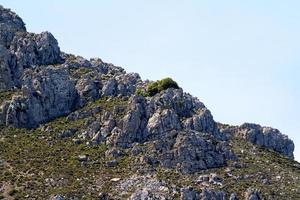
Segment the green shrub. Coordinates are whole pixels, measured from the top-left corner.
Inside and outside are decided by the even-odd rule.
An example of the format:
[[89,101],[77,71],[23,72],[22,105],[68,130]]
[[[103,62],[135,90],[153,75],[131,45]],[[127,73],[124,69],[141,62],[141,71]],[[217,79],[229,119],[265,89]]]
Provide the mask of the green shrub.
[[170,78],[164,78],[164,79],[156,81],[156,82],[151,83],[147,86],[146,90],[138,89],[136,92],[137,95],[148,96],[153,96],[158,93],[169,88],[173,88],[178,89],[179,87],[177,83],[173,80]]

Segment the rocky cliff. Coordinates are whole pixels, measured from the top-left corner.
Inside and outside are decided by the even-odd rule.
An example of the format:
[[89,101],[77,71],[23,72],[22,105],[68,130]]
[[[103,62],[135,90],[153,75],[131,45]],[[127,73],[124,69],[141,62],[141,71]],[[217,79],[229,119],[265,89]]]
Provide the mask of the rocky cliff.
[[[299,164],[293,160],[294,143],[286,136],[280,133],[277,129],[246,123],[240,126],[230,126],[215,122],[211,113],[199,99],[195,98],[178,87],[161,87],[150,95],[145,92],[151,84],[158,87],[154,82],[143,81],[137,73],[128,73],[122,68],[103,62],[100,58],[87,59],[60,51],[57,41],[51,33],[45,32],[38,34],[28,33],[21,18],[8,9],[0,7],[0,124],[1,128],[0,135],[0,166],[3,172],[0,178],[0,192],[3,198],[60,199],[79,199],[83,198],[114,199],[234,199],[245,198],[250,200],[267,198],[272,199],[293,199],[300,196],[300,179]],[[283,185],[277,188],[276,181],[284,183],[289,182],[290,188]],[[275,178],[271,174],[278,173]]]

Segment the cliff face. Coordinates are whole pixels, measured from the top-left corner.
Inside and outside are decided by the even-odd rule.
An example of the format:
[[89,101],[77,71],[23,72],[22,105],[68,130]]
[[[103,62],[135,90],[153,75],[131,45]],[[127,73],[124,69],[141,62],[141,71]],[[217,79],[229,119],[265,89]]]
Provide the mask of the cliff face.
[[[150,83],[142,80],[137,73],[126,73],[124,69],[104,62],[97,58],[87,60],[81,57],[61,52],[58,43],[51,33],[45,32],[38,34],[28,33],[22,20],[14,13],[0,6],[0,121],[2,141],[4,148],[0,156],[0,162],[3,158],[3,166],[13,165],[16,160],[8,160],[10,150],[5,150],[6,145],[18,145],[18,137],[23,138],[24,131],[29,133],[36,137],[44,137],[43,142],[48,141],[49,148],[55,149],[55,144],[68,145],[70,140],[73,146],[64,147],[72,149],[80,147],[96,149],[105,146],[105,150],[98,150],[98,154],[105,158],[103,172],[111,168],[123,168],[118,165],[128,159],[134,159],[128,165],[137,167],[139,171],[121,172],[130,175],[120,182],[120,179],[102,180],[103,183],[93,183],[96,189],[105,192],[98,195],[100,199],[115,198],[124,198],[129,195],[131,199],[171,199],[177,196],[183,199],[238,199],[237,195],[241,193],[247,199],[261,199],[259,191],[251,189],[247,190],[243,189],[236,190],[222,187],[225,183],[216,175],[211,174],[198,181],[191,178],[209,170],[231,168],[230,170],[237,169],[243,169],[243,158],[236,152],[237,142],[247,145],[251,144],[253,148],[266,148],[262,151],[274,152],[278,159],[282,159],[292,163],[294,146],[291,140],[276,129],[248,123],[237,127],[220,124],[215,122],[212,115],[201,101],[180,89],[174,88],[164,89],[153,96],[141,95],[136,91],[146,89]],[[171,184],[162,181],[159,177],[159,169],[177,173],[179,177],[184,176],[184,180]],[[81,155],[77,161],[83,165],[93,165],[89,160],[91,155]],[[110,184],[116,182],[109,190],[121,190],[124,195],[107,192],[103,185]],[[84,196],[73,193],[61,192],[62,196],[57,194],[53,199],[63,199],[63,194],[71,198],[73,194],[79,198]],[[51,187],[60,189],[59,182],[49,175],[48,181],[52,178],[55,183]],[[3,192],[10,182],[6,179],[1,181]],[[26,150],[26,146],[36,139],[25,142],[22,150]],[[11,140],[12,133],[16,133],[16,140]],[[54,158],[49,155],[47,163]],[[235,183],[239,184],[240,179],[236,178]],[[293,182],[297,185],[300,177]],[[39,189],[39,193],[44,193],[44,189]],[[78,179],[85,178],[77,174]],[[194,183],[189,185],[187,179]],[[38,159],[39,155],[30,159]],[[76,183],[68,180],[71,185]],[[28,188],[32,193],[27,195],[36,195]],[[24,154],[24,161],[28,155]],[[197,188],[187,187],[193,185]],[[48,150],[41,154],[47,154]],[[299,176],[299,168],[296,170]],[[296,190],[293,194],[298,194]]]

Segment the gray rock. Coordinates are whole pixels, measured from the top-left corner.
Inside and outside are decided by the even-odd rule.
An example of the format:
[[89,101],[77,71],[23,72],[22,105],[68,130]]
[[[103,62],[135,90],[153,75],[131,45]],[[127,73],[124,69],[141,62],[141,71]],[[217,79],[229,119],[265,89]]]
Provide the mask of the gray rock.
[[245,196],[246,200],[262,200],[261,196],[260,195],[258,190],[257,189],[249,188],[248,188],[245,194]]
[[229,200],[239,200],[239,199],[235,193],[232,193],[230,196]]
[[261,127],[260,125],[254,124],[245,123],[239,127],[239,131],[238,134],[239,134],[248,141],[254,144],[273,150],[292,159],[294,158],[293,152],[294,150],[294,144],[292,140],[291,140],[285,135],[279,132],[279,130],[268,127]]
[[64,200],[66,199],[62,196],[60,195],[56,195],[52,197],[51,196],[50,200]]
[[129,111],[123,119],[123,123],[122,130],[120,129],[114,129],[108,143],[111,145],[115,145],[121,147],[126,147],[124,148],[130,147],[136,142],[141,142],[145,141],[146,137],[145,133],[144,133],[146,125],[147,120],[146,117],[146,108],[145,99],[139,96],[135,96],[130,99],[129,104]]
[[129,178],[124,181],[122,181],[120,185],[116,187],[121,191],[125,191],[123,192],[129,191],[133,189],[134,192],[131,195],[129,199],[134,200],[142,200],[140,199],[147,200],[154,200],[163,199],[161,200],[168,199],[173,199],[173,194],[171,194],[169,188],[165,186],[165,184],[153,177],[149,176],[138,176],[134,175],[134,176]]
[[100,92],[99,94],[100,85],[99,81],[92,80],[90,79],[85,78],[80,80],[76,83],[76,90],[77,90],[81,100],[81,105],[85,105],[88,102],[94,101],[99,98],[100,98]]
[[60,55],[60,49],[57,41],[51,33],[47,32],[43,32],[39,34],[27,33],[20,33],[16,34],[11,43],[10,47],[10,51],[16,55],[18,65],[24,68],[29,68],[35,65],[42,65],[57,64],[62,63],[62,59]]
[[193,115],[192,117],[185,120],[184,124],[185,128],[198,131],[199,132],[211,133],[213,135],[219,139],[224,139],[220,133],[218,129],[217,124],[214,120],[212,115],[208,109],[206,108],[200,108],[202,109],[197,110],[197,114]]
[[76,91],[74,81],[70,80],[66,71],[64,69],[47,67],[49,68],[38,68],[34,70],[28,70],[25,74],[23,80],[23,86],[22,88],[23,94],[18,96],[14,96],[5,114],[6,118],[6,125],[12,125],[16,127],[24,127],[28,128],[37,126],[41,123],[43,123],[60,116],[68,114],[73,110],[78,107],[78,95]]
[[182,131],[178,132],[174,131],[166,135],[166,137],[160,139],[154,142],[153,149],[154,152],[158,152],[158,159],[160,163],[163,167],[171,168],[175,168],[182,173],[192,173],[201,171],[206,169],[222,167],[226,165],[226,159],[231,159],[227,157],[229,151],[225,143],[219,141],[213,138],[211,135],[192,131]]
[[75,56],[71,54],[64,54],[62,55],[65,60],[65,61],[64,65],[68,68],[74,69],[83,68],[89,68],[91,67],[91,63],[86,59],[80,56]]
[[147,128],[147,129],[149,136],[147,136],[151,139],[156,139],[160,138],[163,134],[172,130],[178,130],[182,127],[181,126],[179,119],[177,115],[174,111],[169,109],[164,109],[166,110],[157,110],[156,113],[153,114],[148,121]]
[[110,160],[112,161],[108,161],[106,164],[107,167],[109,168],[117,166],[118,163],[117,160]]
[[0,45],[2,45],[8,48],[14,36],[17,32],[26,32],[25,24],[20,17],[9,9],[3,8],[4,7],[0,5]]
[[15,74],[19,74],[19,70],[16,65],[16,60],[15,56],[8,51],[3,45],[0,45],[0,92],[5,91],[6,91],[13,88],[15,84]]
[[225,200],[226,195],[225,192],[221,191],[213,192],[215,191],[210,191],[209,189],[205,188],[200,192],[197,192],[195,191],[191,188],[185,188],[181,189],[181,200]]
[[166,90],[165,90],[160,93],[149,99],[148,106],[148,110],[149,116],[154,114],[157,110],[162,108],[165,109],[170,109],[174,110],[179,117],[191,117],[198,110],[202,108],[205,108],[204,104],[202,103],[196,98],[188,94],[183,92],[182,89],[175,89],[171,88]]
[[221,184],[222,180],[217,174],[213,173],[210,174],[210,178],[209,182],[213,184]]
[[187,188],[182,188],[181,191],[181,195],[180,199],[183,200],[199,200],[199,193],[193,190],[193,189],[189,187]]
[[102,96],[116,96],[117,90],[117,81],[115,79],[112,79],[108,80],[108,81],[104,83],[104,85],[102,89]]
[[215,191],[209,191],[211,190],[204,188],[206,189],[203,189],[199,196],[201,200],[225,200],[225,192],[221,191],[213,192]]

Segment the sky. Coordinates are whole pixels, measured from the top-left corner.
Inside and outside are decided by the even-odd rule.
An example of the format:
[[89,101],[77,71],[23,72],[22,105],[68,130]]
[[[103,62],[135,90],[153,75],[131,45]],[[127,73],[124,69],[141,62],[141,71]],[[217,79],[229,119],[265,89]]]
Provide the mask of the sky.
[[245,122],[251,122],[273,127],[288,135],[295,143],[295,158],[300,162],[300,11],[300,0],[253,0],[249,1],[241,0],[228,0],[224,1],[208,0],[151,0],[146,1],[136,0],[91,0],[87,1],[65,0],[0,0],[0,4],[13,10],[23,19],[29,32],[35,32],[50,31],[58,40],[61,50],[88,58],[99,57],[104,61],[123,67],[128,72],[138,72],[143,79],[157,80],[166,77],[172,77],[186,91],[199,98],[212,112],[216,121],[235,125],[239,125]]

